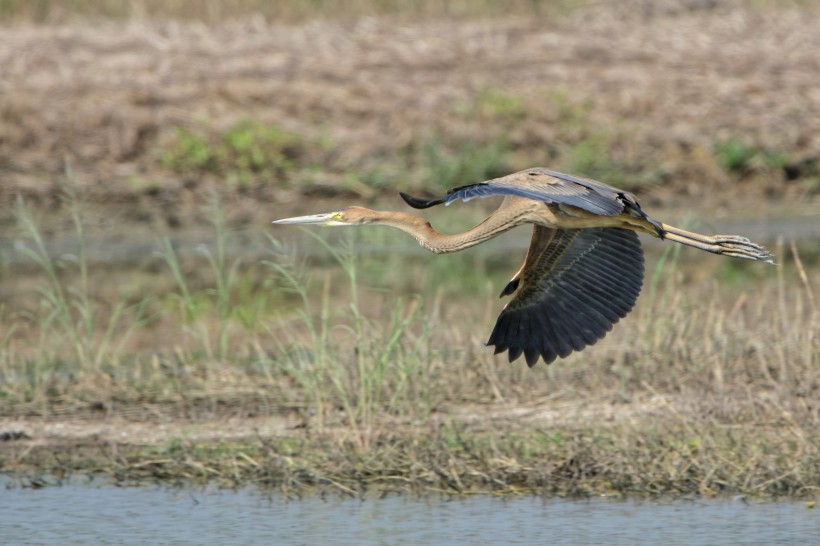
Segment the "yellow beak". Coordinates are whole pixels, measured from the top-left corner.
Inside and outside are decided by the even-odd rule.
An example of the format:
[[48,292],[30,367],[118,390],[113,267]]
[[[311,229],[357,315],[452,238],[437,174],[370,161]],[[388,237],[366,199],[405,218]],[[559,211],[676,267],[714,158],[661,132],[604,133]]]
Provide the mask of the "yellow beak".
[[331,226],[336,225],[347,225],[343,222],[338,222],[339,214],[337,211],[332,213],[327,213],[295,217],[277,220],[272,222],[274,224],[319,224]]

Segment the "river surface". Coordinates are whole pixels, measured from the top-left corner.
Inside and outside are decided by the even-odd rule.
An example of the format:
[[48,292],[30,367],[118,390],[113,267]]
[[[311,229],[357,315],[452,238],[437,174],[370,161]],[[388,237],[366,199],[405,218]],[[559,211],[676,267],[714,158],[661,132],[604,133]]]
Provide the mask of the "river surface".
[[[215,231],[189,230],[162,234],[133,233],[126,231],[108,235],[98,234],[84,236],[84,250],[88,263],[124,266],[142,264],[151,259],[160,260],[156,254],[164,250],[163,236],[167,236],[180,259],[204,259],[207,254],[215,254]],[[708,224],[692,226],[686,221],[680,227],[699,230],[705,233],[735,233],[742,234],[766,246],[780,238],[789,241],[815,241],[820,235],[820,210],[816,213],[801,216],[755,219],[720,219]],[[227,249],[228,258],[267,259],[271,256],[270,235],[285,243],[298,243],[301,255],[328,256],[328,250],[307,234],[305,229],[283,229],[266,225],[257,228],[229,232],[230,243]],[[423,250],[409,237],[398,235],[387,238],[387,242],[358,245],[356,254],[376,255],[426,255],[427,251]],[[481,251],[489,254],[507,252],[513,249],[523,252],[528,248],[530,235],[529,227],[518,227],[515,234],[506,234],[481,245]],[[23,252],[24,247],[33,248],[33,243],[25,237],[8,237],[0,232],[0,264],[31,264],[31,258]],[[75,232],[43,235],[43,245],[52,258],[79,254],[79,244]],[[641,240],[646,247],[659,247],[663,242],[645,235]],[[316,229],[312,231],[331,239],[339,237],[340,231]],[[465,225],[460,229],[466,229],[472,225]]]
[[0,545],[149,544],[179,545],[208,544],[233,545],[268,544],[296,545],[543,544],[564,545],[600,544],[729,545],[820,545],[820,509],[811,509],[801,502],[767,503],[734,499],[676,501],[625,501],[604,499],[578,500],[527,498],[499,499],[484,495],[465,499],[421,498],[401,496],[363,499],[314,497],[289,501],[253,490],[176,490],[158,487],[118,487],[110,485],[73,484],[39,489],[19,488],[7,482],[0,492]]

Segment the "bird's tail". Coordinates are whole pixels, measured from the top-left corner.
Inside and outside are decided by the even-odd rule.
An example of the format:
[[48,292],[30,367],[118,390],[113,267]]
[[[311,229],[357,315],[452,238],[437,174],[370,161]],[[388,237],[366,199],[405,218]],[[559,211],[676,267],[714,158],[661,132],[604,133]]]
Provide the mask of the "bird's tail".
[[774,255],[762,246],[752,242],[748,238],[734,235],[720,235],[708,236],[684,230],[661,222],[660,226],[663,232],[663,238],[712,253],[728,256],[770,263],[774,264]]

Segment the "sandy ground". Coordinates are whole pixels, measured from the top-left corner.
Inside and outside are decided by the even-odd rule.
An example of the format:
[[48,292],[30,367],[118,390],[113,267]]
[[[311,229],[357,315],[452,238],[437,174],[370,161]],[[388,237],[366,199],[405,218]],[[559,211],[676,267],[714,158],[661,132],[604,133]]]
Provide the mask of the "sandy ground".
[[[304,420],[296,411],[288,414],[255,417],[230,415],[212,415],[203,419],[187,419],[158,414],[148,419],[134,419],[119,415],[95,418],[62,417],[36,418],[0,418],[0,434],[6,434],[6,441],[36,447],[71,445],[104,445],[111,444],[156,445],[179,439],[198,442],[241,440],[254,437],[297,436],[315,427],[315,423]],[[582,427],[594,423],[600,427],[646,422],[652,418],[691,410],[691,402],[660,395],[626,404],[582,401],[557,401],[510,405],[503,404],[458,406],[434,413],[429,423],[401,423],[401,426],[428,428],[442,422],[469,424],[473,430],[491,429],[515,430],[524,427]],[[324,431],[332,433],[337,429],[342,434],[349,432],[343,424],[329,423]]]

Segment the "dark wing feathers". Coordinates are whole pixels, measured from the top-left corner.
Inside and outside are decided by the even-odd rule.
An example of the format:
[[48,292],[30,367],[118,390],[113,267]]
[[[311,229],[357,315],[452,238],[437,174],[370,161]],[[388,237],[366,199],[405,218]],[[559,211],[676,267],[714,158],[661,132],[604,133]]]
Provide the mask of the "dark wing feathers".
[[503,296],[511,295],[517,288],[521,279],[517,276],[510,280],[500,294],[500,297],[505,297]]
[[508,350],[510,362],[524,353],[529,366],[533,366],[540,355],[547,363],[593,344],[606,335],[613,325],[633,308],[641,289],[644,271],[643,255],[637,235],[634,231],[617,228],[594,228],[578,230],[557,230],[536,225],[527,258],[516,287],[515,295],[499,316],[488,343],[495,346],[496,353]]
[[481,198],[493,196],[517,196],[547,203],[555,203],[568,205],[580,208],[595,214],[613,216],[623,212],[627,202],[631,204],[634,200],[633,196],[598,181],[573,176],[541,168],[534,168],[484,182],[454,188],[448,191],[446,197],[430,200],[415,198],[403,193],[402,198],[413,208],[428,208],[442,203],[449,204],[457,200],[468,201],[474,198]]

